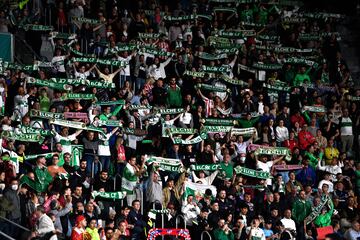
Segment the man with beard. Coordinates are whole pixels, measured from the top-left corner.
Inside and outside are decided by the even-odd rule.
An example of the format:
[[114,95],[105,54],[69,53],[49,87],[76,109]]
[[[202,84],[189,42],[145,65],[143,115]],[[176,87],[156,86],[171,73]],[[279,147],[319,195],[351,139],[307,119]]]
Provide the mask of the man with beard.
[[70,180],[70,185],[72,189],[76,186],[82,186],[86,189],[89,189],[90,185],[89,182],[89,178],[86,171],[87,165],[87,161],[84,159],[82,159],[80,163],[80,168],[74,172],[75,173],[71,175]]
[[214,201],[211,205],[211,212],[208,216],[208,222],[211,229],[214,229],[217,225],[217,224],[220,219],[219,207],[219,203],[216,201]]

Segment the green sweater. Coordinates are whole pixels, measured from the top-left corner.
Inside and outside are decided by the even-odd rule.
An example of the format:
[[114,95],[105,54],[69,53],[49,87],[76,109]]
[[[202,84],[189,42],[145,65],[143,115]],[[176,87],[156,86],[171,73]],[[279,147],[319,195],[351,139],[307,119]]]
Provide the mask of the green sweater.
[[310,202],[306,201],[303,201],[299,199],[294,202],[292,210],[292,214],[293,218],[296,223],[302,223],[307,216],[311,213],[311,206]]
[[218,228],[214,230],[214,239],[217,240],[234,240],[234,235],[232,231],[231,230],[228,234],[224,234],[226,233],[221,229]]
[[249,128],[254,126],[255,124],[259,119],[259,117],[256,117],[249,120],[245,119],[239,119],[238,121],[241,127],[244,128]]
[[172,107],[181,107],[182,105],[182,96],[181,91],[179,87],[176,87],[176,89],[168,88],[167,91],[167,104]]
[[105,121],[109,119],[110,117],[115,116],[119,113],[123,106],[124,105],[121,105],[117,106],[113,112],[109,114],[102,113],[99,117],[100,120]]
[[225,178],[230,178],[230,180],[233,176],[233,165],[232,167],[229,163],[227,166],[223,163],[220,163],[221,168],[225,173]]
[[299,73],[297,74],[296,75],[293,82],[293,86],[298,86],[304,83],[305,82],[310,82],[311,80],[310,81],[310,76],[306,73],[303,74]]

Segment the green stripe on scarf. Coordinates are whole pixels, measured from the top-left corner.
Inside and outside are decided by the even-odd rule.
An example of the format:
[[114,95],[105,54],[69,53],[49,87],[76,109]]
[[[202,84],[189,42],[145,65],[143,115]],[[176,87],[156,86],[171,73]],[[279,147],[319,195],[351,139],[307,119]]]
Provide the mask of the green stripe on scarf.
[[213,118],[208,118],[200,120],[205,124],[209,125],[213,125],[230,126],[237,125],[237,121],[233,119],[229,119]]
[[221,168],[221,165],[219,164],[198,164],[196,165],[191,165],[190,168],[192,171],[214,171]]
[[26,80],[29,84],[33,84],[35,85],[48,87],[54,89],[66,91],[71,91],[72,89],[72,87],[70,85],[66,84],[61,84],[55,83],[51,81],[47,80],[37,79],[32,77],[28,77]]
[[235,167],[237,168],[234,168],[236,174],[240,174],[251,177],[262,179],[267,179],[271,178],[271,176],[269,172],[260,171],[256,171],[256,170],[243,167],[239,166]]
[[203,64],[202,69],[204,72],[219,73],[225,73],[230,71],[230,68],[226,66],[208,66],[204,65]]
[[126,192],[125,191],[121,192],[122,191],[116,192],[106,192],[92,191],[91,194],[92,198],[100,197],[108,199],[113,199],[120,200],[125,198],[126,194]]
[[181,172],[182,170],[182,165],[181,161],[177,159],[165,158],[160,157],[156,157],[150,156],[152,157],[148,157],[145,161],[149,164],[157,163],[159,169],[165,171]]
[[23,25],[22,28],[26,31],[30,31],[28,30],[35,31],[53,31],[54,29],[54,27],[52,26],[39,25],[29,24],[25,24],[27,25]]
[[176,16],[178,17],[172,16],[164,16],[163,19],[165,21],[183,21],[194,20],[196,19],[196,15],[192,14],[193,15]]
[[326,110],[325,106],[305,106],[304,105],[303,110],[317,113],[325,113],[326,111]]
[[155,39],[159,39],[160,38],[160,34],[158,33],[138,33],[139,38]]
[[207,60],[212,60],[210,61],[224,59],[228,57],[227,54],[223,53],[224,54],[211,54],[204,52],[200,52],[199,54],[199,58]]
[[261,70],[278,70],[282,69],[282,65],[280,64],[265,64],[255,63],[254,62],[253,67]]
[[323,194],[321,197],[321,201],[319,205],[315,207],[312,208],[312,211],[304,220],[306,224],[306,225],[310,223],[316,219],[316,217],[320,215],[323,208],[327,205],[333,204],[330,196]]
[[81,17],[72,17],[72,20],[75,21],[82,23],[87,23],[91,25],[97,25],[101,24],[101,21],[96,19],[92,19]]
[[125,105],[125,100],[118,100],[114,101],[100,101],[95,103],[95,105],[102,106],[118,105]]
[[68,93],[64,94],[61,98],[63,100],[78,100],[76,99],[81,100],[94,100],[96,99],[95,94],[90,94],[74,93]]
[[208,135],[207,137],[207,132],[201,132],[198,136],[189,140],[185,140],[180,138],[172,138],[172,139],[174,143],[174,144],[187,145],[191,145],[199,143],[206,139],[207,139]]
[[220,76],[220,78],[228,83],[235,85],[243,86],[247,86],[248,84],[248,83],[242,80],[237,79],[228,77],[228,76],[223,74],[223,75]]
[[84,57],[74,57],[68,62],[71,63],[77,62],[90,63],[106,65],[109,65],[119,67],[125,67],[129,64],[127,62],[123,61],[107,59],[90,58]]
[[288,161],[292,160],[291,159],[291,154],[290,149],[283,147],[271,147],[259,146],[255,151],[255,155],[285,155],[285,159]]
[[31,109],[30,112],[30,117],[42,118],[47,119],[63,119],[65,114],[61,113],[46,112],[35,110],[36,109]]
[[154,109],[156,113],[158,113],[162,115],[172,114],[176,114],[183,113],[184,111],[184,109],[182,108],[175,108],[171,109],[163,108],[156,108]]
[[2,138],[10,139],[12,140],[26,142],[37,142],[41,143],[44,141],[44,137],[43,137],[39,134],[22,134],[24,133],[16,134],[12,133],[14,132],[7,131],[3,131],[1,135]]
[[205,77],[205,74],[207,73],[203,72],[197,72],[186,70],[183,75],[187,76],[198,77],[196,78],[201,78]]
[[228,89],[225,87],[221,86],[217,86],[206,84],[198,84],[194,87],[198,89],[213,91],[216,92],[230,92],[230,89]]

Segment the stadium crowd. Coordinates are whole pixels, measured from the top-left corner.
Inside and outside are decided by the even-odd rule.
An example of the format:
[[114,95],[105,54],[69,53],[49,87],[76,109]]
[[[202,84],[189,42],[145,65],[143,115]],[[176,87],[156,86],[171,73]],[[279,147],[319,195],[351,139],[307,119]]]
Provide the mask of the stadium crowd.
[[162,235],[167,239],[185,239],[246,240],[295,239],[360,240],[360,206],[357,200],[360,195],[360,110],[360,89],[355,86],[338,42],[347,38],[338,33],[337,26],[345,16],[319,9],[308,9],[297,1],[220,0],[182,1],[140,0],[132,1],[110,0],[22,0],[5,2],[0,10],[0,32],[9,32],[25,40],[38,56],[32,64],[0,60],[0,117],[1,121],[0,168],[0,231],[15,239],[130,240],[153,239]]

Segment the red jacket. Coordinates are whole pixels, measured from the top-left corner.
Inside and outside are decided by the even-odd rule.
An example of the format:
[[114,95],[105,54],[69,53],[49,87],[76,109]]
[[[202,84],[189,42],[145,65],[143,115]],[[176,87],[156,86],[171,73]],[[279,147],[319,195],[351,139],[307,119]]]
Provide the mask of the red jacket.
[[305,150],[309,145],[315,142],[315,138],[310,132],[301,130],[303,131],[300,131],[298,136],[299,142],[299,147],[301,150]]

